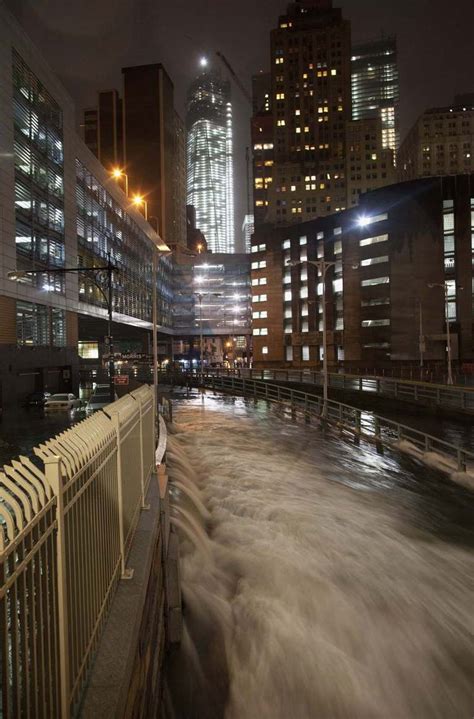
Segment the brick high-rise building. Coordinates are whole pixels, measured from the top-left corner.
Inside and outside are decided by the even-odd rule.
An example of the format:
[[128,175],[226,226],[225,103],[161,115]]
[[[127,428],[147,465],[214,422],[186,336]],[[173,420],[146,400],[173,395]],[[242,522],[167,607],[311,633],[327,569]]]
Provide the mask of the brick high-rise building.
[[175,122],[173,101],[174,91],[173,84],[161,63],[148,65],[123,68],[124,162],[129,179],[129,187],[144,196],[148,204],[148,218],[157,218],[160,235],[167,238],[168,243],[175,243],[173,223],[172,194],[174,165],[175,129]]
[[252,164],[254,220],[254,225],[258,226],[266,221],[268,206],[268,194],[273,178],[274,151],[273,132],[273,122],[271,96],[271,73],[261,73],[252,77],[252,98],[253,112],[251,120]]
[[123,151],[122,102],[116,89],[98,92],[98,104],[96,108],[89,108],[84,111],[84,140],[87,145],[107,170],[123,166]]
[[123,68],[123,100],[116,89],[98,93],[98,107],[84,110],[84,139],[89,148],[109,172],[118,167],[127,175],[127,184],[124,178],[118,180],[123,190],[128,186],[130,195],[139,194],[146,199],[148,219],[170,245],[186,244],[185,132],[183,122],[174,109],[174,91],[172,82],[161,64]]
[[343,18],[341,10],[333,7],[331,0],[297,0],[288,6],[287,13],[279,18],[278,27],[271,32],[271,97],[273,109],[273,132],[274,154],[273,179],[268,196],[267,221],[279,225],[304,221],[344,209],[346,204],[345,159],[345,124],[351,117],[351,51],[350,22]]

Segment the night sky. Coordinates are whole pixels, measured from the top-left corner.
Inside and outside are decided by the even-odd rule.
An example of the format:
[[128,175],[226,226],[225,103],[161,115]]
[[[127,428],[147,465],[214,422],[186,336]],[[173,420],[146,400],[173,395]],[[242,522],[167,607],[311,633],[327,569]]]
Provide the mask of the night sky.
[[[262,69],[269,70],[269,31],[276,26],[278,17],[287,7],[285,0],[115,0],[4,0],[60,77],[74,99],[78,109],[95,104],[95,91],[121,86],[121,67],[162,61],[174,83],[177,109],[183,116],[185,94],[201,54],[211,55],[221,49],[250,91],[250,76]],[[474,92],[474,0],[371,0],[334,0],[334,5],[342,7],[345,17],[351,20],[353,41],[358,42],[381,34],[397,34],[401,92],[401,138],[426,107],[448,105],[455,93]],[[233,86],[235,129],[236,201],[236,237],[240,236],[240,228],[246,204],[245,169],[245,147],[249,142],[248,132],[250,108],[239,89]]]

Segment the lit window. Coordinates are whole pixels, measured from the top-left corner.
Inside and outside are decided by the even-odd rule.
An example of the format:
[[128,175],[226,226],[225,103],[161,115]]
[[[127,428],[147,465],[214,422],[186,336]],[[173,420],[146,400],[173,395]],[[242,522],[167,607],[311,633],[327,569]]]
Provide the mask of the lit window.
[[303,246],[307,244],[307,237],[305,236],[303,236],[299,238],[299,242],[300,246]]
[[302,348],[302,361],[309,361],[310,359],[310,351],[309,346],[305,345],[303,345]]
[[370,245],[386,241],[388,240],[388,234],[383,234],[385,235],[381,235],[363,239],[364,240],[360,240],[359,244],[361,247]]
[[364,287],[373,286],[383,284],[389,284],[390,280],[388,276],[384,276],[386,277],[380,277],[363,280],[361,282],[361,286]]
[[284,293],[284,300],[285,302],[293,300],[292,299],[292,291],[290,290],[285,290]]
[[261,277],[258,283],[260,285],[266,285],[267,283],[267,278],[265,277],[262,278]]
[[341,254],[342,252],[342,241],[340,240],[334,242],[334,249],[333,247],[334,254]]
[[368,327],[389,326],[390,324],[390,319],[373,319],[371,320],[364,320],[361,322],[361,326],[364,327]]
[[285,351],[285,355],[286,361],[293,361],[293,348],[290,344],[290,346],[286,346]]
[[267,355],[268,353],[268,346],[263,346],[261,352],[262,350],[262,354]]
[[369,266],[377,264],[384,263],[389,261],[389,257],[387,256],[380,256],[378,257],[370,258],[362,260],[360,263],[361,267]]
[[289,239],[286,240],[284,240],[282,244],[282,249],[286,250],[291,248],[291,240]]
[[343,280],[342,278],[338,278],[333,281],[333,289],[334,293],[339,293],[343,292]]
[[99,351],[98,342],[94,342],[78,341],[78,353],[81,358],[86,359],[99,359]]
[[333,68],[332,70],[331,68],[331,76],[336,76],[337,74],[337,69]]

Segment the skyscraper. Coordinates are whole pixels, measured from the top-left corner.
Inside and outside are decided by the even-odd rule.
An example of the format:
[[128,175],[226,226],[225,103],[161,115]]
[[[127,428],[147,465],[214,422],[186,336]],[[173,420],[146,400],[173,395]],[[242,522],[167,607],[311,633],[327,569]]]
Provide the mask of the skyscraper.
[[281,225],[299,222],[344,209],[346,205],[345,164],[345,124],[351,117],[350,59],[351,55],[350,22],[343,18],[341,10],[333,7],[331,0],[297,0],[288,6],[287,13],[279,18],[278,28],[271,31],[271,58],[274,161],[272,182],[268,194],[266,221]]
[[397,50],[396,37],[383,37],[379,39],[354,46],[351,59],[352,115],[353,120],[380,118],[382,123],[382,149],[392,149],[395,158],[399,143],[399,81],[397,61]]
[[187,135],[187,203],[194,206],[196,210],[197,226],[205,235],[209,251],[234,253],[234,213],[233,180],[232,123],[232,109],[229,83],[221,80],[217,74],[207,68],[207,62],[203,59],[201,63],[201,71],[188,90],[186,123]]

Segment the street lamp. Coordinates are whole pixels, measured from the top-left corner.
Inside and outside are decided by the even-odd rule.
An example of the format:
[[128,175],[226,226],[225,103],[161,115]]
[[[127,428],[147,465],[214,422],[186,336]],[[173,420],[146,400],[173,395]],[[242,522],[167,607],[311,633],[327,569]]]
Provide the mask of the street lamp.
[[[92,274],[95,276],[91,280],[103,296],[108,310],[108,335],[109,357],[109,392],[110,402],[114,402],[115,396],[114,386],[115,368],[113,350],[112,323],[113,302],[112,293],[113,289],[112,282],[113,271],[117,271],[118,268],[112,264],[109,252],[106,266],[67,268],[50,268],[39,270],[12,271],[7,274],[8,278],[15,281],[18,281],[28,276],[34,276],[45,273],[62,275],[72,273]],[[97,275],[101,273],[106,273],[107,279],[107,293],[98,281]]]
[[[447,353],[447,360],[448,370],[447,385],[453,385],[452,366],[451,338],[449,316],[449,304],[448,283],[431,283],[427,286],[432,289],[436,287],[443,288],[445,300],[445,313],[446,331]],[[460,286],[458,289],[462,289]]]
[[123,178],[125,182],[125,193],[128,197],[129,187],[128,180],[128,176],[123,170],[123,169],[117,167],[112,169],[111,173],[112,177],[118,181],[122,179]]
[[147,222],[148,220],[148,203],[144,196],[139,194],[135,194],[131,199],[132,199],[133,206],[134,205],[138,208],[144,207],[144,217]]

